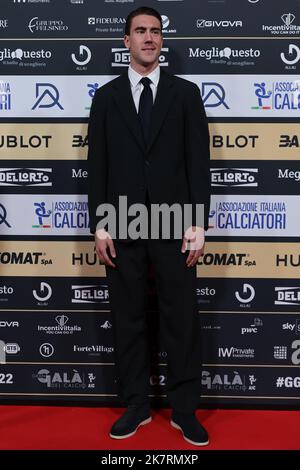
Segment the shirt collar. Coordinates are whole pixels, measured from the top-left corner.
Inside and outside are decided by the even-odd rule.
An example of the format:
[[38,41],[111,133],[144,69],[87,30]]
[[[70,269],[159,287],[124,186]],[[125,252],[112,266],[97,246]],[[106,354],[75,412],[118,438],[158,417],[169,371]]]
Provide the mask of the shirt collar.
[[[143,75],[141,75],[134,70],[131,66],[129,66],[128,71],[128,75],[131,85],[133,88],[137,86],[140,81],[143,77]],[[158,84],[160,76],[160,66],[158,65],[147,77],[149,78],[156,88]]]

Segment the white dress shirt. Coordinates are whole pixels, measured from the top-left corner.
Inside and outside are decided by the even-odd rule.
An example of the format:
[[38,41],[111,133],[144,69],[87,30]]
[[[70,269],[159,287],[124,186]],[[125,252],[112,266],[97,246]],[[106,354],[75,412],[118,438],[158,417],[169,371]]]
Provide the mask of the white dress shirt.
[[[138,113],[139,103],[140,97],[144,87],[140,82],[140,81],[144,76],[140,74],[133,70],[131,66],[129,66],[128,71],[128,76],[130,81],[132,94],[137,113]],[[147,76],[151,81],[150,87],[153,95],[153,102],[155,101],[160,75],[160,69],[159,65]]]

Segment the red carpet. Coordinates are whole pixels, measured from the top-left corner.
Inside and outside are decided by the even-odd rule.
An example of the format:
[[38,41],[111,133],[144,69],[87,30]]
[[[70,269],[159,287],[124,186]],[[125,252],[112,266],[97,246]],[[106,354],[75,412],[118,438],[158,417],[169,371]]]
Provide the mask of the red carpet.
[[[135,436],[121,441],[110,439],[107,435],[114,420],[120,416],[122,410],[118,409],[98,408],[39,406],[0,406],[0,450],[60,450],[97,450],[136,449],[194,450],[198,448],[189,444],[182,439],[181,433],[169,425],[170,410],[153,411],[154,421],[140,429]],[[214,450],[300,450],[300,414],[296,411],[206,410],[197,412],[198,416],[209,432],[211,444],[203,449]]]

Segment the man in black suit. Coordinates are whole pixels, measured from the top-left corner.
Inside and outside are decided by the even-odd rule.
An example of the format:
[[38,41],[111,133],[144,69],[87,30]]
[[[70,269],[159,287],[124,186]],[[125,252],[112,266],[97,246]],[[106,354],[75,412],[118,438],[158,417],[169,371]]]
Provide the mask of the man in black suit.
[[[204,232],[208,227],[208,219],[210,195],[209,152],[208,125],[198,87],[190,82],[168,74],[159,68],[159,57],[163,41],[161,17],[155,9],[142,7],[131,12],[127,18],[124,41],[131,54],[128,72],[102,87],[96,92],[92,105],[89,124],[89,197],[90,229],[95,235],[95,247],[100,260],[106,265],[114,325],[116,360],[120,393],[128,408],[111,429],[110,436],[119,440],[133,435],[139,427],[151,421],[149,402],[149,353],[147,348],[145,318],[147,267],[152,262],[156,279],[160,314],[160,324],[168,357],[167,393],[173,412],[170,425],[181,430],[185,439],[196,445],[208,445],[208,434],[196,418],[195,411],[199,403],[201,389],[200,374],[201,366],[199,338],[199,320],[196,308],[196,263],[203,252]],[[131,236],[121,227],[124,214],[119,199],[127,196],[127,206],[143,204],[149,211],[154,204],[176,205],[180,208],[190,207],[190,223],[184,226],[180,239],[175,236],[175,221],[171,228],[171,235],[166,237],[161,227],[153,238]],[[115,226],[108,224],[104,209],[108,204],[115,208],[117,216],[117,232],[113,234]],[[151,218],[146,216],[141,223],[155,225]],[[202,220],[198,222],[198,206],[203,207]],[[188,250],[191,240],[195,244]]]

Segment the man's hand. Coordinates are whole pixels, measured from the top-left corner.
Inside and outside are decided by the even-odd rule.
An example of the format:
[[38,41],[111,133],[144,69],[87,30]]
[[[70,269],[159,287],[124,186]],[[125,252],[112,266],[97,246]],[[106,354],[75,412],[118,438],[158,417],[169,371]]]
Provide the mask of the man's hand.
[[205,240],[205,233],[204,228],[196,226],[192,226],[186,230],[183,240],[182,245],[181,252],[184,253],[188,250],[190,251],[186,261],[187,266],[190,267],[194,266],[197,262],[200,256],[203,256],[204,252]]
[[115,259],[116,254],[113,241],[109,233],[102,229],[98,229],[95,234],[95,249],[98,256],[101,262],[108,266],[115,268],[116,266],[109,257],[107,250],[109,250],[110,256]]

